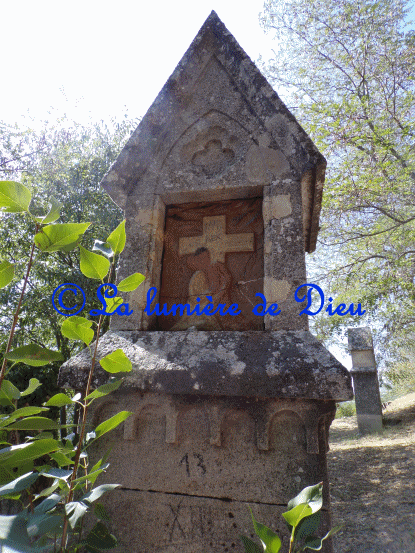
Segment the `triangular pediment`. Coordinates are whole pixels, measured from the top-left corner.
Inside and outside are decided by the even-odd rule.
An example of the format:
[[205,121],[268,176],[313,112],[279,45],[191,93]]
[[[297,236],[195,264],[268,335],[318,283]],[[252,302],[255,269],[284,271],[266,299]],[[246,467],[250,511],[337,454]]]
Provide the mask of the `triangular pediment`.
[[258,69],[222,23],[216,13],[212,12],[109,171],[101,184],[115,202],[124,210],[131,194],[160,194],[192,189],[203,190],[234,188],[241,186],[253,188],[270,185],[277,179],[290,178],[302,183],[303,222],[306,251],[314,251],[317,233],[325,166],[325,160],[295,118],[286,107]]

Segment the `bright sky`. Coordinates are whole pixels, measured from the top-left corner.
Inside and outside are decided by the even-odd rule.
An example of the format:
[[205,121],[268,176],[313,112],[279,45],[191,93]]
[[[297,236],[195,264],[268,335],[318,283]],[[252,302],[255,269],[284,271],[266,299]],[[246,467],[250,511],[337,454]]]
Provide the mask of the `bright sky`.
[[152,2],[145,0],[89,0],[65,2],[61,0],[22,0],[16,1],[0,0],[1,34],[4,55],[1,60],[2,84],[0,88],[0,119],[8,123],[29,123],[27,116],[52,120],[64,113],[76,121],[85,123],[89,120],[107,120],[112,116],[121,116],[127,109],[131,117],[143,116],[178,63],[213,8],[254,62],[261,53],[266,60],[271,56],[271,39],[265,36],[259,24],[258,15],[262,10],[263,0],[159,0]]

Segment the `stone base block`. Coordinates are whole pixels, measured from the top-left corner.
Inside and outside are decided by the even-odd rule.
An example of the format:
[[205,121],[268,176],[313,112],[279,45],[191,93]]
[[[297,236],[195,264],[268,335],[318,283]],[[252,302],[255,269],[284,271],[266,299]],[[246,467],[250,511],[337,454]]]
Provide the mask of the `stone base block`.
[[357,413],[357,420],[359,432],[362,434],[367,434],[377,432],[381,432],[383,428],[383,420],[381,415],[374,415],[362,413]]
[[[111,449],[110,466],[99,482],[118,483],[123,487],[106,497],[118,534],[124,542],[118,553],[194,553],[243,552],[240,534],[249,536],[254,532],[247,504],[251,505],[257,520],[282,533],[287,545],[289,538],[281,513],[287,510],[286,504],[305,487],[323,481],[324,507],[329,509],[329,490],[326,465],[327,431],[334,414],[334,402],[227,397],[185,396],[120,391],[101,402],[97,401],[91,414],[94,427],[122,410],[129,410],[134,414],[115,430],[99,440],[91,452],[91,465]],[[323,552],[331,553],[331,546],[327,543]],[[327,528],[328,518],[327,513],[324,520]]]
[[92,453],[93,462],[111,449],[110,465],[105,475],[106,482],[116,482],[129,489],[257,502],[284,505],[304,487],[324,481],[325,502],[329,500],[326,467],[327,430],[334,413],[334,402],[313,402],[289,400],[260,400],[243,398],[179,397],[158,394],[116,393],[109,401],[95,404],[94,427],[122,410],[129,410],[134,414],[121,426],[98,441]]
[[[121,489],[109,494],[106,499],[106,506],[109,512],[120,543],[115,553],[243,553],[244,549],[240,537],[242,535],[253,538],[259,545],[259,540],[255,537],[248,504],[256,519],[269,527],[279,535],[283,541],[281,552],[288,552],[289,534],[281,514],[287,510],[285,505],[256,504],[211,498]],[[329,523],[329,514],[324,510],[319,531],[319,536],[328,530]],[[321,553],[331,553],[332,546],[327,539]]]
[[381,431],[383,427],[382,412],[378,378],[376,370],[355,370],[352,372],[355,391],[355,398],[358,426],[360,434],[366,434]]

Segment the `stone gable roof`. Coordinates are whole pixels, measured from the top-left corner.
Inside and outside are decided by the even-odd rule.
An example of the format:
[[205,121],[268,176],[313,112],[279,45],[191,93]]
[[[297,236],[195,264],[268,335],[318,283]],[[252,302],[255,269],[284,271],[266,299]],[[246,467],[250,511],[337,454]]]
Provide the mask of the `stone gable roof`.
[[[212,11],[187,51],[128,141],[115,162],[102,180],[101,185],[120,208],[124,210],[132,190],[140,191],[145,175],[155,158],[165,156],[174,139],[182,133],[185,125],[192,125],[191,115],[187,114],[189,120],[184,121],[187,108],[192,102],[192,95],[198,80],[212,59],[228,74],[230,84],[245,100],[247,107],[254,115],[263,129],[271,135],[273,140],[291,164],[291,170],[303,183],[303,208],[305,212],[303,220],[306,251],[314,251],[319,227],[319,218],[326,163],[325,159],[261,73],[214,12]],[[256,143],[258,139],[253,133],[250,138]],[[180,113],[181,121],[176,122]]]

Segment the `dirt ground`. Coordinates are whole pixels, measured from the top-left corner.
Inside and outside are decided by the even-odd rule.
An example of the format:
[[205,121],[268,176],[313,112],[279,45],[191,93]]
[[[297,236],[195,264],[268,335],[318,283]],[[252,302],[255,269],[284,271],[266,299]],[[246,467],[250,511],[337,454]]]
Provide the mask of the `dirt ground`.
[[332,525],[344,524],[342,530],[334,538],[334,553],[415,553],[415,393],[393,401],[384,412],[384,432],[368,437],[359,436],[355,417],[336,419],[330,428],[330,448],[328,458],[333,518]]

